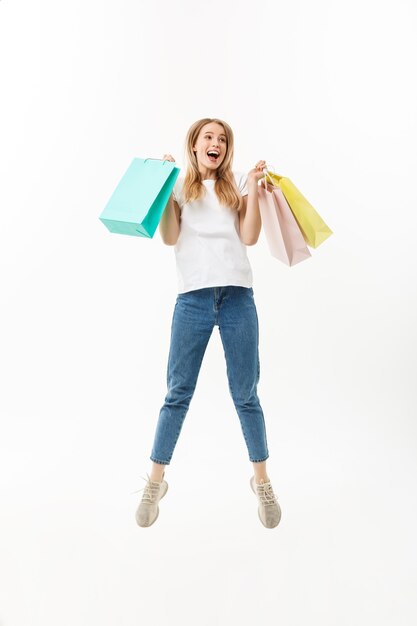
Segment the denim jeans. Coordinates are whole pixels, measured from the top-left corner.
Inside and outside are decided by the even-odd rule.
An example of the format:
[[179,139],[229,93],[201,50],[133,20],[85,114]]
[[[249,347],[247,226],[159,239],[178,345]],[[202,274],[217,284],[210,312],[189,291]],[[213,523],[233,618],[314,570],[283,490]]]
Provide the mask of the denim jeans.
[[203,357],[214,326],[218,326],[224,350],[229,389],[238,415],[251,462],[265,461],[269,457],[264,417],[257,393],[260,370],[258,346],[259,333],[257,312],[252,288],[236,286],[222,286],[205,288],[178,294],[172,318],[170,346],[167,369],[167,393],[159,415],[150,459],[156,463],[169,464],[195,389]]

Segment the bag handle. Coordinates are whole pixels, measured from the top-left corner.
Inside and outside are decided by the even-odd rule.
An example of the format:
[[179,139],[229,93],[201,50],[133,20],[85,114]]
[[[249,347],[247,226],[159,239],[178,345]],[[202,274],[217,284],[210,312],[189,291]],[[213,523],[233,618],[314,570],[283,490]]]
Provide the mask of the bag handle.
[[[268,177],[270,183],[273,187],[277,187],[276,186],[271,178],[269,174],[269,170],[274,169],[272,165],[271,167],[268,166],[263,169],[265,176],[262,180],[261,184],[264,183],[263,186],[267,191]],[[275,174],[275,171],[272,172]]]
[[[149,157],[148,156],[145,160],[144,158],[144,163],[146,163],[146,161],[151,160],[157,160],[162,161],[162,159],[153,158]],[[166,159],[164,160],[163,161],[163,165],[166,162],[171,162]]]

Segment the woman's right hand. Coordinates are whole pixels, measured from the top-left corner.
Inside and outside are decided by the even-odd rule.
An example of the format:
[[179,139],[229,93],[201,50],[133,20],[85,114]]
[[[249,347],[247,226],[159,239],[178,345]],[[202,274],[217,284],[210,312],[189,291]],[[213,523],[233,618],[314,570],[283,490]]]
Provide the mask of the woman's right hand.
[[174,156],[173,158],[172,155],[168,154],[166,154],[164,155],[162,160],[171,161],[171,162],[175,162]]

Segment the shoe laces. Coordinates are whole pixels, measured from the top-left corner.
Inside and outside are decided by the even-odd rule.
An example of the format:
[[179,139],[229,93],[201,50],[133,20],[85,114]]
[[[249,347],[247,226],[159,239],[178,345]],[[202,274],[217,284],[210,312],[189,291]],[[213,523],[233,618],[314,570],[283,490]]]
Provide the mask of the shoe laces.
[[147,479],[142,476],[140,477],[147,482],[143,488],[133,492],[131,492],[131,495],[143,491],[142,502],[154,502],[155,499],[159,491],[162,482],[152,481],[149,476],[149,474],[145,474],[147,475]]
[[273,505],[277,504],[277,498],[273,490],[271,482],[259,484],[255,482],[257,490],[258,495],[262,505]]

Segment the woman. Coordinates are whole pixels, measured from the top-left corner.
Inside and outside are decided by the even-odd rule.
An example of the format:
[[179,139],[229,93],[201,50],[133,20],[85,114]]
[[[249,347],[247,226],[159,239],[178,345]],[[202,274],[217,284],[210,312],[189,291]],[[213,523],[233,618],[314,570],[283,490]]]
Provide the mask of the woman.
[[[152,466],[136,516],[137,523],[144,528],[154,523],[159,513],[158,503],[169,487],[165,479],[165,467],[169,464],[194,392],[203,356],[214,326],[218,325],[225,354],[229,387],[239,418],[254,473],[249,483],[258,499],[258,512],[261,521],[267,529],[277,526],[281,517],[281,511],[267,474],[265,459],[269,458],[264,418],[257,393],[260,370],[258,348],[258,320],[252,286],[252,273],[245,247],[257,243],[261,227],[258,199],[258,182],[264,175],[265,161],[259,161],[247,176],[232,172],[234,141],[232,129],[223,120],[204,118],[194,123],[188,131],[186,141],[187,168],[185,178],[178,178],[159,225],[160,234],[165,244],[175,246],[178,283],[178,294],[173,315],[167,373],[167,394],[159,415],[151,456]],[[175,161],[171,155],[165,155],[164,160]]]

